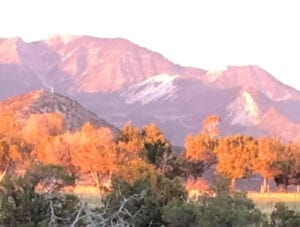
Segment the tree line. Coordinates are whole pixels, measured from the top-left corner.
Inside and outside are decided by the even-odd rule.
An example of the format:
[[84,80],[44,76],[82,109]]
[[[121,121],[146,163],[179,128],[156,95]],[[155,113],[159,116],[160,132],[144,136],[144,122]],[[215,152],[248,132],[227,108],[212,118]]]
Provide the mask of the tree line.
[[208,117],[203,123],[202,129],[197,135],[188,135],[185,141],[185,146],[184,157],[193,162],[200,162],[208,167],[214,165],[217,173],[223,174],[231,179],[231,189],[234,190],[236,179],[247,178],[255,174],[260,174],[263,178],[262,187],[262,191],[266,193],[268,186],[268,180],[274,179],[278,187],[283,190],[286,190],[288,185],[300,185],[300,141],[296,142],[283,142],[278,138],[269,136],[265,136],[257,138],[246,135],[230,135],[223,137],[219,136],[218,124],[221,119],[217,116],[213,115]]
[[[234,192],[235,180],[257,173],[264,177],[263,185],[265,190],[269,178],[274,178],[285,187],[290,184],[298,184],[299,150],[299,143],[284,143],[277,138],[267,137],[257,138],[241,135],[221,137],[218,127],[221,118],[212,114],[203,121],[201,129],[197,135],[188,135],[183,148],[180,154],[174,154],[171,144],[155,124],[146,125],[140,129],[127,124],[117,134],[113,134],[109,128],[97,128],[87,122],[78,130],[73,132],[67,131],[62,116],[56,113],[36,114],[30,116],[27,121],[19,122],[11,113],[3,112],[0,116],[0,168],[1,172],[0,193],[0,224],[6,226],[153,226],[242,226],[264,223],[264,226],[299,226],[300,215],[281,204],[276,205],[269,224],[264,216],[243,193]],[[61,193],[61,189],[67,186],[74,186],[75,182],[84,175],[89,176],[104,197],[100,206],[92,209],[73,195]],[[188,198],[183,182],[190,177],[199,178],[207,168],[214,168],[219,180],[212,189],[216,196],[208,194],[192,199]]]
[[15,119],[14,115],[7,113],[0,113],[1,122],[0,127],[0,168],[1,172],[0,179],[9,171],[22,170],[34,163],[51,164],[64,166],[71,173],[79,175],[89,175],[98,189],[103,190],[102,186],[109,181],[115,173],[123,174],[133,168],[140,169],[138,173],[132,172],[129,178],[133,179],[135,174],[145,174],[143,168],[148,165],[160,171],[170,178],[180,176],[183,180],[192,177],[199,178],[206,169],[213,167],[216,173],[221,174],[231,179],[231,189],[234,190],[236,179],[251,177],[254,174],[259,174],[263,177],[262,190],[266,192],[269,179],[274,179],[282,189],[286,189],[289,184],[298,185],[300,180],[300,141],[284,143],[278,138],[266,136],[257,138],[245,135],[229,135],[221,138],[218,126],[221,120],[217,115],[210,115],[202,123],[201,129],[197,135],[187,135],[184,146],[180,154],[174,154],[171,144],[155,124],[150,124],[138,129],[127,123],[115,136],[109,128],[97,128],[89,123],[84,124],[80,129],[74,132],[66,131],[64,119],[57,113],[47,113],[30,115],[27,121],[22,124]]

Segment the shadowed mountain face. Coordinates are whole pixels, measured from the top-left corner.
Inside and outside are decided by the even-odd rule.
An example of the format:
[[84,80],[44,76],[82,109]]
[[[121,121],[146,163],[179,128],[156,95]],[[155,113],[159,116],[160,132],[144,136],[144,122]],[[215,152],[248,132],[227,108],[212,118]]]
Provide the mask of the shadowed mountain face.
[[221,130],[223,134],[234,133],[245,133],[253,135],[269,134],[287,139],[293,139],[300,136],[300,92],[281,83],[264,70],[256,66],[230,66],[226,70],[213,72],[204,70],[176,65],[166,59],[161,55],[122,39],[103,39],[80,36],[57,36],[46,40],[30,43],[26,43],[17,38],[11,39],[0,39],[0,99],[38,89],[50,90],[52,88],[57,92],[75,99],[88,108],[118,127],[130,120],[137,126],[153,122],[157,123],[174,144],[181,145],[187,133],[197,133],[200,129],[202,120],[209,114],[219,114],[222,119]]

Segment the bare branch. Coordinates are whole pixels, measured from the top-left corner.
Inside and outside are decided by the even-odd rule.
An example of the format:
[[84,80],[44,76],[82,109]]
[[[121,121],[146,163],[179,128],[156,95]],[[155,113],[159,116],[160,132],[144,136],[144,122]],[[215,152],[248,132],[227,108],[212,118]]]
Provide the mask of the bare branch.
[[[90,209],[86,204],[82,204],[74,220],[71,225],[71,227],[75,227],[77,223],[81,220],[85,220],[85,224],[90,227],[99,226],[125,227],[130,227],[128,226],[134,227],[134,224],[130,223],[132,219],[138,215],[142,210],[141,208],[133,214],[126,208],[127,204],[134,200],[139,201],[144,198],[146,193],[146,189],[139,194],[132,195],[127,198],[124,197],[117,208],[117,210],[112,213],[106,211],[110,210],[110,203],[107,203],[100,212],[90,210]],[[126,220],[128,218],[131,220]]]

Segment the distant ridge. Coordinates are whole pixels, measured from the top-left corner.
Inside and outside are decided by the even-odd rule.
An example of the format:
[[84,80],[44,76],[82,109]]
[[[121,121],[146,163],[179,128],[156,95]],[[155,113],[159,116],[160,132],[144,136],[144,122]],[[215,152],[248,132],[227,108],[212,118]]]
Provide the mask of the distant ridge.
[[100,118],[94,113],[88,110],[83,107],[77,102],[65,96],[50,92],[51,91],[34,91],[21,95],[12,97],[6,100],[0,102],[0,112],[3,111],[14,114],[18,121],[23,122],[27,120],[31,114],[50,113],[57,113],[61,114],[65,121],[67,130],[73,131],[79,129],[84,123],[89,122],[97,127],[106,127],[110,128],[115,133],[118,129],[104,120]]

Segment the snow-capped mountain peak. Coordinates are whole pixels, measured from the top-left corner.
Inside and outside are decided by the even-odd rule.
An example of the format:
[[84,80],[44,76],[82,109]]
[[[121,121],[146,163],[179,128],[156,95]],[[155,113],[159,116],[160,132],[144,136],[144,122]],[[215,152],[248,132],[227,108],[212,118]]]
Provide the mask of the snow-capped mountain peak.
[[138,102],[144,105],[157,100],[160,99],[168,100],[175,96],[177,89],[176,85],[173,82],[180,76],[178,75],[159,74],[149,78],[143,81],[133,85],[124,90],[120,95],[121,97],[125,98],[125,101],[128,105],[133,103]]
[[229,119],[231,124],[234,125],[250,126],[259,124],[260,120],[260,111],[254,99],[250,93],[246,91],[245,91],[231,103],[227,105],[226,109],[229,113],[227,117],[227,119]]

